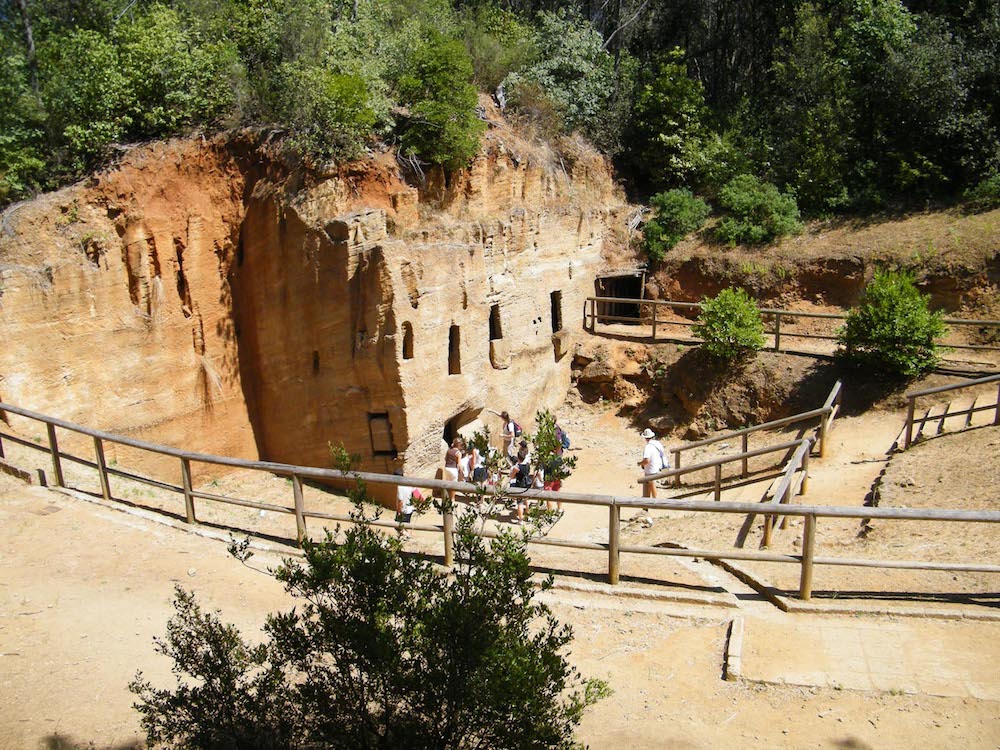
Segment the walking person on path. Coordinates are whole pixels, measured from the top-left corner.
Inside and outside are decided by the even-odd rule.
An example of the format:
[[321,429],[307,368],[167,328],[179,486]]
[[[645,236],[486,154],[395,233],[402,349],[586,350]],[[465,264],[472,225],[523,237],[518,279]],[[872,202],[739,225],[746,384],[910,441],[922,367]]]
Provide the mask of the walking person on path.
[[[658,473],[668,466],[663,445],[656,437],[654,432],[648,426],[640,435],[647,441],[643,451],[643,458],[637,464],[644,469],[644,475],[648,476]],[[643,497],[656,498],[656,488],[654,480],[643,483]]]

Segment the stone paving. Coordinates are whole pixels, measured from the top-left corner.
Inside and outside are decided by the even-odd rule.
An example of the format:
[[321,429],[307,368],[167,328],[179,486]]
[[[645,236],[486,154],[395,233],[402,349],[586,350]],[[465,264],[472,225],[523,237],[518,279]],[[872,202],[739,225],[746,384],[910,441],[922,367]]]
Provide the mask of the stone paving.
[[897,693],[919,693],[937,696],[964,697],[1000,701],[1000,672],[996,667],[1000,646],[1000,624],[977,622],[937,622],[922,620],[879,620],[855,617],[825,618],[814,616],[786,616],[778,618],[746,618],[742,676],[750,681]]

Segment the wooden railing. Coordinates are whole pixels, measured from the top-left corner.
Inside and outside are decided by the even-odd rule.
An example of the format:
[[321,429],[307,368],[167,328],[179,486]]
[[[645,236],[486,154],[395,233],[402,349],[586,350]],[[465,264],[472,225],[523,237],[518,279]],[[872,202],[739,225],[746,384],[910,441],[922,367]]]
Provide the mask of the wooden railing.
[[[827,448],[829,431],[839,411],[842,401],[842,384],[837,380],[826,401],[822,407],[787,417],[725,433],[682,445],[671,449],[673,457],[673,468],[681,469],[683,452],[721,442],[741,439],[742,445],[743,463],[741,476],[746,477],[748,473],[749,436],[755,432],[770,430],[819,418],[817,441],[819,457],[825,457]],[[675,475],[675,486],[680,486],[680,472]]]
[[[68,460],[91,468],[99,472],[102,497],[109,501],[113,499],[112,477],[119,477],[183,495],[186,522],[197,523],[196,500],[205,500],[294,515],[298,542],[305,540],[307,518],[352,522],[351,516],[305,509],[301,482],[306,479],[346,483],[360,479],[369,483],[394,486],[403,485],[445,490],[453,489],[471,496],[481,491],[496,491],[461,482],[369,473],[345,474],[339,471],[263,461],[253,461],[185,451],[88,428],[0,402],[0,425],[6,412],[45,424],[49,443],[43,446],[7,432],[0,432],[0,463],[4,440],[50,454],[55,484],[66,486],[61,461]],[[532,544],[608,552],[608,583],[618,584],[621,553],[792,564],[800,566],[799,597],[810,600],[814,565],[829,565],[887,569],[941,570],[960,572],[1000,573],[999,565],[964,563],[942,563],[913,560],[879,560],[816,556],[815,530],[818,518],[839,518],[986,523],[1000,523],[1000,512],[864,507],[819,506],[787,504],[767,509],[769,514],[781,517],[804,517],[801,554],[781,554],[734,549],[720,550],[624,545],[620,543],[620,514],[623,509],[635,508],[748,515],[760,513],[760,504],[667,499],[657,500],[635,497],[527,490],[520,494],[533,499],[559,501],[572,505],[600,506],[608,509],[608,543],[602,543],[534,536],[528,540]],[[292,506],[277,505],[193,490],[191,466],[194,462],[266,472],[292,478]],[[103,446],[107,441],[177,459],[180,486],[110,467],[104,460]],[[446,506],[441,524],[400,523],[376,520],[374,526],[442,533],[445,565],[454,564],[454,511]],[[94,462],[62,452],[57,443],[57,428],[93,438],[95,458]],[[501,532],[483,528],[478,534],[493,538]]]
[[[658,327],[672,326],[693,327],[698,322],[689,320],[668,320],[657,314],[660,308],[684,310],[701,309],[703,303],[696,303],[654,299],[629,299],[613,297],[588,297],[584,305],[583,328],[594,334],[597,322],[608,323],[651,323],[651,339],[656,340]],[[837,335],[797,332],[782,328],[782,320],[796,318],[846,320],[847,314],[833,313],[803,312],[769,308],[760,308],[761,316],[774,324],[765,333],[774,337],[773,351],[781,351],[781,339],[783,335],[787,338],[812,339],[838,341]],[[649,318],[606,315],[597,311],[600,303],[632,303],[650,308],[652,314]],[[975,326],[1000,329],[1000,320],[976,320],[945,317],[942,321],[949,326]],[[991,351],[1000,351],[1000,346],[944,343],[943,337],[937,342],[952,349]],[[702,341],[693,336],[691,341]]]
[[722,467],[730,463],[741,462],[743,469],[741,476],[747,476],[747,465],[749,459],[773,453],[782,452],[788,453],[796,451],[804,444],[811,445],[812,439],[806,438],[767,446],[743,453],[720,457],[686,467],[668,469],[652,474],[640,476],[636,479],[640,484],[644,484],[666,478],[678,478],[683,475],[703,471],[707,469],[714,469],[714,501],[721,502],[722,480]]
[[917,399],[928,396],[951,392],[996,382],[1000,384],[1000,374],[966,381],[959,383],[907,393],[908,408],[903,437],[903,450],[908,449],[914,440],[913,429],[919,424],[921,433],[926,423],[940,420],[942,429],[946,418],[957,416],[966,416],[965,426],[970,427],[974,413],[988,411],[995,411],[993,425],[1000,425],[1000,385],[998,386],[996,403],[977,406],[977,399],[974,399],[970,407],[949,413],[947,406],[943,414],[931,416],[930,411],[921,418],[915,418],[916,403]]

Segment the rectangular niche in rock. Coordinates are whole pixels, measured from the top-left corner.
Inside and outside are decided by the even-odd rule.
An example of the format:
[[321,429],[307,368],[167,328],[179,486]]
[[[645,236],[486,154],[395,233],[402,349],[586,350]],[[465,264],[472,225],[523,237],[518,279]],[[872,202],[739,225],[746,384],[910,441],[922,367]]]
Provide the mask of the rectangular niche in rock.
[[461,374],[460,343],[460,330],[458,325],[451,325],[449,333],[449,359],[448,361],[449,375],[456,375]]
[[552,333],[557,333],[563,329],[562,314],[562,291],[553,291],[550,295],[551,319]]
[[388,413],[368,413],[368,420],[373,457],[387,457],[396,458],[398,453],[394,442],[391,424]]

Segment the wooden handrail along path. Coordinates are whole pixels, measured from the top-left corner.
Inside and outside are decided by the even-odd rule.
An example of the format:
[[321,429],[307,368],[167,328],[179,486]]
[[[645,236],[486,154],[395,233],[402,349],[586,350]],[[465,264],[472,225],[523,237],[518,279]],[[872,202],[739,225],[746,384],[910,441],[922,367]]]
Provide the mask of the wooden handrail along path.
[[[110,477],[122,477],[183,495],[186,522],[197,523],[196,500],[205,500],[294,515],[296,522],[296,537],[301,545],[307,534],[306,518],[351,522],[351,516],[308,510],[303,506],[302,479],[350,482],[360,479],[372,484],[412,486],[435,489],[453,489],[470,496],[482,491],[492,494],[496,490],[462,482],[370,473],[345,474],[339,471],[272,462],[247,460],[186,451],[97,430],[0,402],[0,419],[8,413],[45,424],[49,445],[39,445],[7,432],[0,432],[0,462],[3,462],[3,440],[50,454],[55,485],[66,486],[61,461],[68,460],[97,470],[103,498],[108,501],[114,500]],[[831,565],[878,568],[1000,573],[999,565],[967,563],[939,563],[916,560],[875,560],[816,556],[815,551],[816,524],[818,518],[839,518],[986,523],[1000,523],[1000,512],[923,509],[776,504],[767,511],[771,515],[784,518],[797,516],[805,518],[801,555],[736,550],[714,550],[621,545],[619,535],[621,509],[635,508],[748,515],[761,512],[759,503],[698,501],[675,499],[654,500],[641,497],[527,490],[522,493],[529,498],[608,508],[608,543],[600,543],[532,536],[529,543],[608,552],[608,582],[618,584],[621,553],[705,558],[711,560],[740,560],[800,565],[799,597],[810,600],[814,565]],[[266,472],[292,478],[293,506],[276,505],[193,490],[191,481],[192,462]],[[110,467],[105,463],[103,448],[106,441],[178,459],[181,485],[175,485]],[[442,533],[445,565],[453,565],[454,533],[454,511],[446,506],[442,524],[408,524],[376,520],[376,526]],[[67,454],[58,448],[57,428],[93,438],[96,460],[92,461]],[[498,532],[483,529],[480,535],[494,538]]]
[[[921,432],[926,422],[940,420],[942,430],[944,425],[944,420],[950,416],[966,415],[965,427],[970,426],[974,413],[989,411],[995,411],[993,425],[1000,425],[1000,374],[991,376],[964,381],[959,383],[921,390],[906,394],[908,401],[908,408],[906,422],[903,433],[904,441],[903,450],[908,449],[915,440],[913,433],[914,426],[919,425]],[[931,416],[929,411],[923,418],[915,419],[916,402],[918,398],[946,393],[968,388],[980,386],[994,382],[998,383],[997,396],[995,403],[978,406],[975,398],[970,407],[949,414],[946,406],[945,414]]]
[[[662,307],[681,310],[701,309],[704,303],[680,302],[671,300],[600,297],[587,297],[584,304],[583,329],[595,334],[597,323],[646,323],[644,318],[607,315],[598,312],[598,303],[631,304],[647,306],[651,309],[651,339],[656,340],[658,326],[673,326],[694,327],[697,322],[686,320],[666,320],[658,316],[658,309]],[[760,308],[760,315],[773,321],[773,328],[764,332],[774,337],[773,351],[780,352],[782,335],[789,338],[811,339],[837,341],[836,335],[795,332],[786,329],[782,332],[782,319],[800,318],[846,320],[847,314],[834,313],[802,312],[772,308]],[[1000,328],[1000,320],[976,320],[945,317],[942,321],[949,326],[972,326]],[[1000,346],[944,344],[939,340],[946,348],[985,351],[1000,351]],[[691,341],[702,341],[694,336]]]

